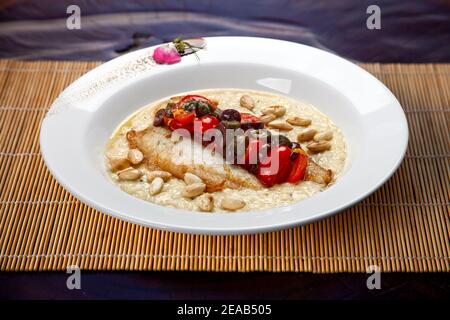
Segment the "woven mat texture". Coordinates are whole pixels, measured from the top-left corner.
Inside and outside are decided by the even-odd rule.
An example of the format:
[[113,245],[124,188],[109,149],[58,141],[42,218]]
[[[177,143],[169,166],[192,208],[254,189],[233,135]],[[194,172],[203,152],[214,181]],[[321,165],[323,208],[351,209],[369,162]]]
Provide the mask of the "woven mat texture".
[[234,236],[205,236],[174,233],[137,226],[105,215],[81,203],[67,192],[53,179],[40,157],[39,142],[40,124],[52,102],[65,87],[89,70],[97,66],[99,62],[29,62],[0,60],[0,270],[65,270],[68,265],[76,265],[88,270],[179,270],[202,271],[303,271],[319,273],[336,272],[365,272],[368,265],[379,265],[384,272],[394,271],[417,272],[435,271],[448,272],[450,251],[449,172],[450,64],[411,65],[381,64],[366,64],[362,66],[388,86],[399,99],[405,111],[410,129],[410,142],[405,160],[394,176],[375,193],[357,205],[335,216],[306,226],[265,234]]

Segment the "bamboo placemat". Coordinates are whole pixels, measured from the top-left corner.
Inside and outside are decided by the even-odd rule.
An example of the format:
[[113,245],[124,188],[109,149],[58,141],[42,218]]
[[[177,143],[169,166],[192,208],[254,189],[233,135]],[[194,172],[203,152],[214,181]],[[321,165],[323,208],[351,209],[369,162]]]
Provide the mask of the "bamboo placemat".
[[405,160],[395,175],[373,195],[342,213],[316,223],[292,229],[264,234],[236,236],[197,236],[155,230],[127,223],[98,212],[81,203],[62,189],[46,169],[39,152],[39,130],[41,121],[52,102],[67,85],[98,64],[94,62],[28,62],[0,60],[0,270],[65,270],[68,265],[77,265],[84,269],[99,270],[285,271],[336,272],[365,272],[368,265],[379,265],[384,272],[393,271],[450,271],[449,158],[450,64],[420,65],[391,65],[367,64],[362,66],[387,85],[399,99],[406,112],[410,128],[410,143]]

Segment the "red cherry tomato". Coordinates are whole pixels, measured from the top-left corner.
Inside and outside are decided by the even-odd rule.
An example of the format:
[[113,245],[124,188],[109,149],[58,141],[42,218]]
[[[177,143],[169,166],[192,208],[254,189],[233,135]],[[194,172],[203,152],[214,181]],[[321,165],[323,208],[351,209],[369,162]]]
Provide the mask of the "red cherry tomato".
[[203,134],[203,133],[212,128],[215,128],[220,122],[218,119],[211,115],[206,115],[197,120],[194,121],[194,129]]
[[184,96],[176,105],[176,108],[182,108],[186,102],[191,101],[200,101],[208,103],[213,109],[216,107],[216,104],[214,103],[210,100],[203,96],[197,95],[186,95],[188,96]]
[[308,157],[305,152],[300,152],[297,157],[293,164],[293,166],[290,174],[287,180],[290,183],[296,184],[304,178],[308,161]]
[[286,146],[279,145],[272,148],[268,157],[262,160],[257,172],[257,177],[264,186],[270,187],[277,183],[281,183],[286,181],[288,175],[291,169],[291,160],[290,162],[291,149]]
[[171,128],[169,129],[175,130],[179,129],[186,128],[186,125],[184,125],[178,121],[174,119],[168,119],[167,121],[167,125]]
[[192,135],[194,132],[194,126],[193,122],[191,123],[190,123],[183,128],[187,129]]
[[266,187],[271,187],[276,184],[277,177],[276,174],[271,173],[268,168],[265,168],[265,166],[260,165],[257,172],[257,177],[260,182]]
[[176,120],[184,126],[186,126],[194,121],[196,115],[194,111],[190,112],[188,112],[183,109],[175,109],[173,112],[174,119]]

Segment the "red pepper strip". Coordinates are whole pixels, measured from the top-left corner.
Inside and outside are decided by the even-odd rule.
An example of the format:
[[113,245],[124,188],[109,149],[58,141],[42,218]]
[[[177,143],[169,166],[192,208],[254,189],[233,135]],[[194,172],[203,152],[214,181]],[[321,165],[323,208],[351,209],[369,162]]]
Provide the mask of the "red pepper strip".
[[294,162],[292,170],[287,180],[290,183],[296,184],[304,178],[308,161],[308,157],[304,151],[300,152],[298,156]]

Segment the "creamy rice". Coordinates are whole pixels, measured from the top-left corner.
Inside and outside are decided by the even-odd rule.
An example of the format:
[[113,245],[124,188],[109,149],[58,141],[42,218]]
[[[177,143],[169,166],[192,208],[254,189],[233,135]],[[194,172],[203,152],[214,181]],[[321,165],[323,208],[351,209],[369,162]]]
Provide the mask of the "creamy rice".
[[[332,131],[331,150],[309,156],[321,166],[333,170],[333,181],[327,187],[310,181],[302,181],[295,185],[287,183],[276,185],[270,188],[265,188],[258,190],[243,188],[237,190],[227,189],[213,193],[214,201],[214,212],[221,212],[220,203],[224,196],[229,195],[245,200],[246,206],[239,211],[259,210],[287,205],[304,199],[330,186],[342,173],[345,167],[346,159],[346,146],[344,138],[339,128],[324,114],[311,105],[282,96],[262,92],[236,89],[218,89],[198,92],[194,92],[219,102],[219,108],[224,109],[232,108],[242,112],[250,111],[241,107],[239,102],[241,95],[246,94],[252,96],[256,103],[253,113],[257,116],[261,115],[261,110],[271,105],[283,105],[286,109],[286,114],[276,121],[282,121],[295,116],[310,118],[312,122],[308,129],[315,129],[319,132]],[[172,177],[164,186],[162,192],[154,196],[149,194],[149,184],[145,180],[145,174],[139,181],[119,181],[116,174],[109,170],[109,175],[112,181],[124,191],[139,198],[161,205],[195,211],[199,211],[196,201],[182,196],[182,189],[185,185],[184,181]],[[128,149],[128,145],[125,134],[129,129],[142,130],[148,127],[153,121],[153,111],[158,102],[145,107],[128,118],[113,134],[105,152],[106,158],[126,156]],[[293,141],[297,141],[297,135],[307,128],[303,127],[294,126],[293,130],[286,132],[279,132]],[[145,172],[149,172],[145,165],[139,165],[138,168]],[[301,143],[306,151],[306,143]]]

